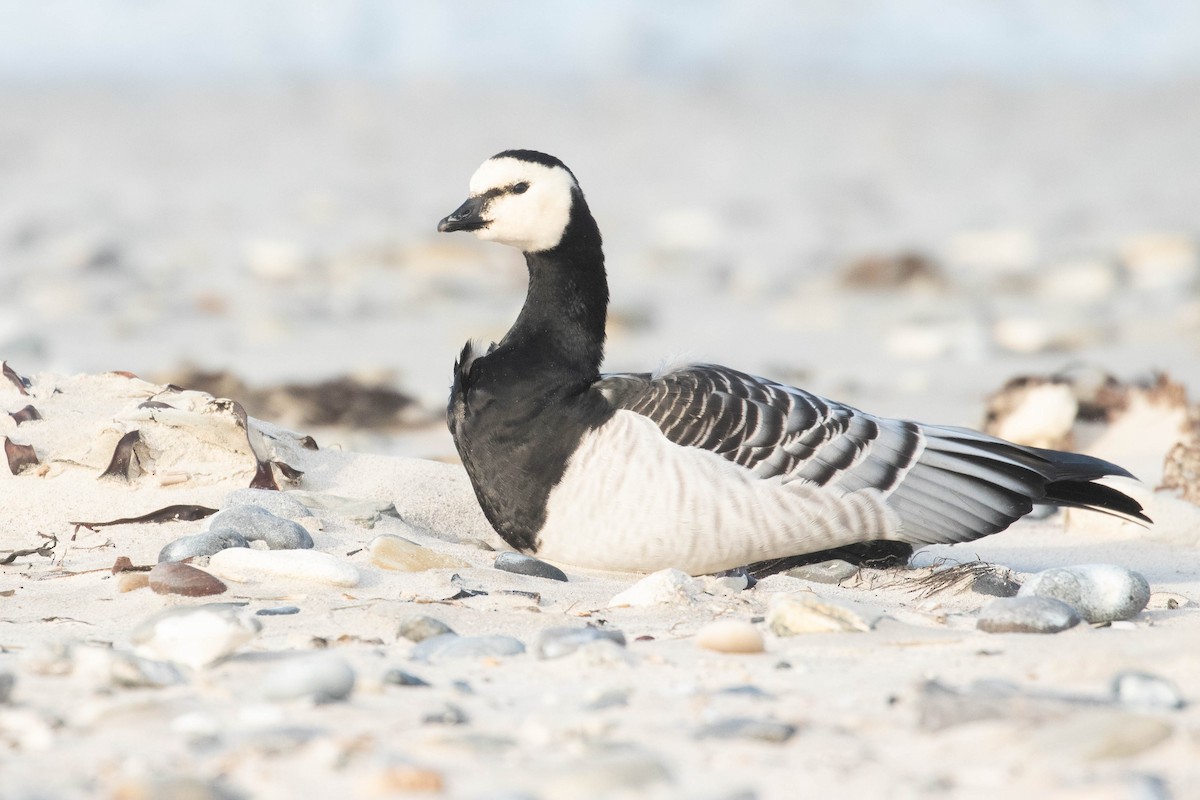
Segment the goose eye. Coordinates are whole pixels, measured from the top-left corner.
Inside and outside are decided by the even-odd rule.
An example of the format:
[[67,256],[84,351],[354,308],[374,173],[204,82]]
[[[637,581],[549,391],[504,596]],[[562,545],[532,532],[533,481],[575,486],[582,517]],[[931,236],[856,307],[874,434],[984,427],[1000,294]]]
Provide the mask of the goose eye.
[[511,191],[515,194],[522,194],[526,192],[529,188],[529,184],[526,182],[520,182],[514,185],[513,184]]

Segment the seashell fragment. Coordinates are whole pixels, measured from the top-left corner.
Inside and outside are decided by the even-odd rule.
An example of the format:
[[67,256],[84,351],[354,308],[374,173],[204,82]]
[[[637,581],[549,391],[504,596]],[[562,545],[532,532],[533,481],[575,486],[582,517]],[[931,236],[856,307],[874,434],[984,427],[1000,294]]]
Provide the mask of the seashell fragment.
[[135,429],[122,436],[115,447],[113,455],[108,466],[102,474],[101,478],[118,478],[125,481],[138,477],[142,472],[141,460],[136,447],[142,443],[140,432]]
[[11,441],[8,437],[4,437],[4,448],[10,471],[13,475],[18,475],[30,467],[38,465],[39,461],[34,448],[30,445],[19,444]]

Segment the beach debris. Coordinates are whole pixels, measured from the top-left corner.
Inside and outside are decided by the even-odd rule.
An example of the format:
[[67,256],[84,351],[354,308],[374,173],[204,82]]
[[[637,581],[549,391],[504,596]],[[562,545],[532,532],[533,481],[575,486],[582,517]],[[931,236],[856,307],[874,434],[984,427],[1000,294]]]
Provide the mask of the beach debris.
[[503,635],[459,636],[452,634],[445,634],[423,640],[412,649],[410,656],[413,660],[433,664],[454,660],[492,658],[518,655],[525,652],[525,645],[515,638]]
[[1019,593],[1022,598],[1028,596],[1057,599],[1071,606],[1089,623],[1098,623],[1131,619],[1144,609],[1150,598],[1150,587],[1143,576],[1124,567],[1107,564],[1089,564],[1076,566],[1052,568],[1035,574],[1026,581]]
[[608,603],[608,608],[623,607],[640,607],[664,604],[694,605],[703,593],[702,584],[678,569],[667,568],[648,575],[615,596]]
[[360,580],[360,573],[354,566],[326,553],[310,550],[258,550],[242,548],[229,548],[210,555],[208,567],[215,575],[238,582],[249,582],[281,578],[343,586],[356,586]]
[[1114,676],[1111,688],[1113,699],[1118,703],[1129,708],[1148,710],[1175,710],[1183,708],[1186,703],[1179,689],[1174,683],[1159,676],[1139,671],[1123,671]]
[[431,685],[428,682],[413,674],[398,668],[393,668],[384,673],[382,680],[384,684],[413,687],[427,687]]
[[29,381],[16,373],[6,361],[0,361],[0,374],[12,384],[21,396],[28,396],[27,388],[31,385]]
[[433,617],[425,615],[415,615],[404,618],[400,621],[397,632],[397,636],[416,643],[438,636],[449,635],[457,635],[450,627],[441,621]]
[[999,598],[982,609],[976,621],[977,629],[990,633],[1057,633],[1078,625],[1082,620],[1080,614],[1070,605],[1060,600],[1048,597],[1025,596]]
[[1074,445],[1074,425],[1079,413],[1079,402],[1068,378],[1061,375],[1045,376],[1019,376],[1011,379],[987,398],[983,430],[991,435],[1024,445],[1054,449],[1071,449]]
[[33,405],[27,405],[22,408],[14,412],[10,412],[9,415],[17,426],[30,421],[35,421],[43,419],[41,415]]
[[35,555],[43,557],[51,557],[57,544],[57,537],[52,536],[47,538],[47,541],[36,547],[8,551],[8,555],[4,556],[0,561],[0,565],[9,565],[15,562],[17,558],[26,556]]
[[148,463],[149,455],[143,444],[140,431],[135,429],[126,433],[118,440],[109,464],[100,477],[105,478],[116,478],[126,481],[139,477],[143,472],[143,462]]
[[744,717],[734,717],[720,720],[706,725],[696,733],[696,738],[701,739],[715,738],[720,739],[746,739],[774,743],[783,743],[792,738],[798,730],[798,726],[773,720]]
[[556,659],[572,654],[584,646],[594,642],[609,642],[621,647],[626,646],[626,638],[621,630],[590,627],[557,627],[541,630],[534,648],[535,654],[542,659]]
[[944,291],[948,285],[947,277],[934,261],[926,255],[913,252],[905,252],[891,255],[870,255],[851,262],[844,267],[839,276],[839,282],[845,288],[856,290],[901,290]]
[[273,701],[307,700],[319,704],[342,701],[349,697],[356,683],[356,673],[349,663],[337,656],[325,653],[303,655],[289,658],[263,676],[264,697]]
[[1016,595],[1020,587],[1010,570],[977,560],[954,564],[935,564],[930,573],[916,580],[903,584],[920,597],[927,598],[937,594],[952,591],[958,591],[968,588],[976,593],[999,597],[1010,597]]
[[817,583],[836,585],[858,573],[860,568],[855,565],[841,559],[830,559],[830,560],[793,567],[782,574],[786,576]]
[[156,594],[175,594],[192,597],[220,594],[227,590],[226,584],[210,574],[188,564],[173,562],[163,562],[154,566],[150,571],[148,577],[149,586]]
[[39,461],[33,446],[14,442],[8,437],[4,436],[4,448],[10,472],[15,476],[20,474],[30,467],[39,465]]
[[81,527],[94,530],[104,527],[129,524],[162,523],[178,521],[192,521],[204,519],[214,514],[218,511],[204,506],[188,504],[170,505],[136,517],[121,518],[107,521],[88,522],[84,521],[74,521],[66,523],[77,529]]
[[294,615],[300,613],[300,608],[292,605],[287,605],[283,606],[267,607],[258,610],[255,612],[257,616],[279,616]]
[[847,607],[825,601],[811,593],[782,593],[772,596],[766,618],[767,626],[778,636],[789,636],[806,633],[853,632],[865,632],[871,630],[871,625],[861,614]]
[[219,529],[181,537],[164,546],[157,557],[159,562],[178,562],[197,557],[206,556],[231,547],[248,547],[249,543],[246,538],[236,531],[225,529]]
[[129,557],[123,555],[116,558],[111,569],[112,574],[115,575],[126,572],[149,572],[154,566],[153,564],[147,565],[134,565]]
[[705,625],[695,634],[695,645],[708,650],[727,653],[759,653],[765,650],[764,640],[760,631],[752,624],[739,620],[716,620]]
[[1200,404],[1190,410],[1188,420],[1183,434],[1167,453],[1164,460],[1162,480],[1160,488],[1177,492],[1181,498],[1194,504],[1200,505]]
[[6,669],[0,669],[0,706],[9,702],[16,681],[15,675],[10,671]]
[[276,491],[260,489],[243,488],[234,490],[227,495],[221,505],[222,510],[245,506],[259,507],[279,517],[295,521],[313,518],[313,512],[302,499],[307,493],[287,491]]
[[514,552],[501,552],[495,559],[494,568],[499,570],[564,582],[568,581],[566,574],[559,568],[533,557]]
[[312,549],[314,543],[308,531],[297,522],[277,516],[263,507],[251,505],[238,505],[219,511],[210,518],[206,526],[209,532],[230,531],[238,533],[248,541],[261,541],[271,550],[283,550]]
[[196,669],[216,662],[256,636],[261,629],[261,623],[250,614],[243,603],[210,603],[196,606],[178,606],[156,613],[136,626],[129,636],[138,654],[181,664]]
[[391,534],[383,534],[373,538],[368,545],[372,564],[385,569],[412,572],[443,568],[458,569],[470,567],[469,563],[459,558],[424,547],[399,536]]

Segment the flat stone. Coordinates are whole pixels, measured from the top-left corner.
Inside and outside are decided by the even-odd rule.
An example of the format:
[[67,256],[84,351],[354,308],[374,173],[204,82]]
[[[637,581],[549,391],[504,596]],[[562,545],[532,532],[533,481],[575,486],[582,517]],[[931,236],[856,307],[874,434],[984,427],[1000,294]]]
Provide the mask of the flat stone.
[[499,570],[564,582],[568,581],[567,575],[559,568],[540,560],[527,555],[513,552],[502,552],[495,558],[494,567]]
[[164,562],[153,566],[148,575],[148,585],[157,594],[175,594],[192,597],[207,596],[223,593],[227,590],[226,584],[209,573],[187,564],[172,562]]
[[451,660],[514,656],[525,653],[524,644],[515,638],[501,635],[493,635],[461,637],[453,634],[447,634],[426,639],[415,646],[411,653],[411,659],[434,664]]
[[425,724],[454,725],[462,725],[467,723],[469,719],[466,713],[458,706],[447,702],[440,710],[424,715],[421,721]]
[[625,646],[627,640],[621,631],[613,629],[603,629],[591,627],[556,627],[542,630],[539,635],[535,648],[535,652],[539,658],[546,659],[560,658],[574,653],[583,646],[593,642],[602,641],[612,642],[621,647]]
[[146,572],[122,572],[117,577],[117,586],[119,592],[124,593],[140,589],[149,587],[149,574]]
[[196,557],[209,556],[221,550],[233,547],[248,547],[248,542],[239,532],[229,529],[216,529],[181,537],[164,546],[158,555],[158,562],[177,562]]
[[360,574],[354,566],[326,553],[309,550],[271,550],[263,551],[239,548],[221,550],[211,556],[208,567],[213,572],[227,579],[239,582],[246,582],[279,579],[288,579],[342,586],[356,586],[360,579]]
[[444,623],[437,619],[426,615],[414,615],[401,620],[397,632],[398,636],[416,643],[438,636],[447,635],[456,635],[454,631]]
[[244,488],[229,492],[221,506],[222,510],[242,506],[259,507],[278,517],[294,521],[310,518],[314,515],[311,510],[290,492],[262,489]]
[[261,625],[243,605],[234,603],[212,603],[196,606],[183,606],[166,609],[146,619],[131,631],[130,640],[139,654],[186,665],[195,669],[205,666],[229,654],[254,637],[261,629]]
[[1031,576],[1021,588],[1018,596],[1050,598],[1069,604],[1088,622],[1096,623],[1130,619],[1142,611],[1150,599],[1150,586],[1142,575],[1120,566],[1107,564],[1089,564],[1048,569]]
[[1137,709],[1156,710],[1162,709],[1171,710],[1183,708],[1186,702],[1177,686],[1172,682],[1158,676],[1143,672],[1127,671],[1118,674],[1114,677],[1111,690],[1114,700],[1124,706]]
[[697,738],[748,739],[775,743],[787,742],[798,730],[797,726],[772,720],[737,717],[721,720],[705,726],[697,732]]
[[412,572],[443,568],[459,569],[473,566],[464,560],[422,546],[396,535],[382,534],[372,539],[368,546],[373,564],[385,569]]
[[738,620],[717,620],[706,625],[697,632],[695,642],[697,646],[717,652],[734,653],[762,653],[765,648],[763,636],[753,624]]
[[802,565],[788,570],[784,573],[786,576],[817,583],[836,585],[858,573],[860,567],[840,559],[834,559],[816,563]]
[[300,608],[289,605],[287,606],[281,606],[264,608],[260,609],[255,612],[257,616],[273,616],[292,615],[300,613]]
[[1073,627],[1081,622],[1081,618],[1074,608],[1058,600],[1046,597],[1019,596],[1017,597],[996,599],[981,610],[976,622],[977,629],[990,633],[1057,633]]
[[415,687],[427,687],[431,685],[421,678],[403,670],[397,668],[388,670],[383,677],[383,683],[393,685]]
[[326,703],[344,700],[352,693],[356,680],[356,674],[352,667],[342,658],[326,653],[290,658],[263,677],[264,697],[274,701],[285,701],[305,699],[318,703]]
[[231,530],[240,534],[248,541],[263,541],[271,550],[309,549],[313,547],[313,541],[308,531],[295,521],[277,516],[261,506],[241,505],[228,508],[210,517],[207,527],[209,531]]
[[365,528],[372,529],[383,517],[400,518],[393,502],[359,498],[351,498],[319,492],[293,491],[288,493],[299,499],[310,508],[322,510]]
[[662,604],[693,605],[702,593],[702,588],[699,582],[678,569],[668,568],[651,574],[614,596],[608,604],[608,608],[621,607],[641,607]]
[[851,632],[865,632],[871,629],[871,624],[855,611],[849,608],[824,601],[811,593],[776,594],[771,601],[766,620],[770,630],[778,636],[788,636],[806,633]]

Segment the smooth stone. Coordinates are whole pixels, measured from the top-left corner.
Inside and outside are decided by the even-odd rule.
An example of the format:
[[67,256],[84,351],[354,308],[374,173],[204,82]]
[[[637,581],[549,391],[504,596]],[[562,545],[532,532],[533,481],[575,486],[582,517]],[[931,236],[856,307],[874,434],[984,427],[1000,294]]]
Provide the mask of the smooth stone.
[[270,607],[260,609],[255,612],[257,616],[275,616],[292,615],[300,613],[300,608],[291,605],[287,606]]
[[397,632],[398,636],[413,642],[418,643],[434,637],[446,635],[457,635],[449,626],[437,619],[426,615],[414,615],[401,620]]
[[450,660],[512,656],[525,653],[525,645],[513,637],[498,635],[473,636],[461,637],[450,633],[426,639],[415,646],[411,652],[411,659],[428,663],[437,663]]
[[416,687],[427,687],[431,685],[428,682],[410,673],[403,670],[394,668],[387,671],[383,677],[383,683],[392,685]]
[[210,517],[207,527],[208,531],[232,530],[240,534],[248,541],[262,541],[272,550],[312,549],[314,543],[308,531],[297,522],[277,516],[261,506],[244,505],[230,507]]
[[514,552],[502,552],[495,558],[494,567],[499,570],[564,582],[568,581],[567,575],[559,568],[530,556]]
[[1130,619],[1142,611],[1150,600],[1150,586],[1142,575],[1120,566],[1107,564],[1089,564],[1048,569],[1031,576],[1020,589],[1019,597],[1029,596],[1055,599],[1070,605],[1088,622],[1095,623]]
[[246,506],[261,508],[280,518],[296,521],[314,516],[311,510],[303,503],[293,497],[291,492],[261,489],[244,488],[229,492],[221,506],[222,510]]
[[1021,584],[1009,577],[999,570],[989,570],[979,574],[972,580],[971,591],[982,595],[994,597],[1013,597],[1018,594]]
[[157,594],[175,594],[192,597],[207,596],[223,593],[227,590],[226,584],[209,573],[187,564],[172,562],[163,562],[154,566],[148,573],[148,585]]
[[1173,710],[1183,708],[1185,701],[1177,686],[1172,682],[1158,676],[1142,672],[1128,671],[1119,673],[1114,677],[1111,690],[1114,700],[1124,706],[1132,708],[1149,710],[1156,709]]
[[140,589],[149,587],[149,573],[138,571],[136,572],[128,571],[120,573],[117,577],[117,586],[119,592],[124,593]]
[[221,577],[240,582],[281,578],[309,581],[347,587],[358,585],[361,575],[354,566],[326,553],[309,550],[272,550],[262,551],[251,549],[233,548],[220,551],[209,558],[209,569]]
[[294,495],[310,508],[325,511],[365,528],[372,529],[382,517],[401,518],[393,502],[358,498],[351,498],[319,492],[291,491],[289,495]]
[[159,688],[186,683],[186,679],[173,662],[140,657],[131,652],[105,647],[83,646],[76,649],[73,656],[75,674],[86,676],[99,685],[123,688]]
[[772,597],[766,620],[768,627],[778,636],[788,636],[805,633],[844,632],[867,632],[872,627],[861,615],[849,608],[826,602],[810,594],[800,593],[796,594],[779,594]]
[[13,689],[16,682],[15,675],[10,671],[4,670],[0,672],[0,704],[8,703]]
[[697,646],[718,652],[733,653],[759,653],[764,651],[765,647],[763,636],[753,624],[739,620],[717,620],[702,627],[697,633],[695,639]]
[[195,669],[205,666],[229,654],[254,637],[261,629],[261,623],[250,614],[244,605],[232,603],[212,603],[195,606],[184,606],[167,609],[147,618],[131,632],[130,639],[139,654],[186,665]]
[[163,547],[158,556],[158,562],[177,562],[196,557],[209,556],[221,550],[233,547],[248,547],[248,542],[239,532],[229,529],[216,529],[181,537]]
[[384,569],[413,572],[442,568],[460,569],[473,566],[462,559],[433,550],[392,534],[382,534],[372,539],[368,546],[372,563]]
[[790,577],[817,583],[836,585],[858,573],[860,567],[840,559],[834,559],[826,561],[803,565],[787,570],[784,574]]
[[441,710],[427,714],[422,719],[423,724],[457,725],[461,725],[466,724],[469,720],[467,714],[459,707],[450,703],[446,703]]
[[317,703],[326,703],[344,700],[352,693],[356,680],[355,671],[346,661],[339,657],[324,653],[291,658],[265,675],[262,681],[265,698],[275,701],[287,701],[299,699],[308,699]]
[[707,725],[698,731],[697,738],[748,739],[776,743],[787,742],[797,731],[797,726],[770,720],[747,718],[729,718]]
[[1057,633],[1078,625],[1082,620],[1077,611],[1069,605],[1053,598],[1026,596],[996,599],[981,610],[976,622],[977,629],[990,633]]
[[600,641],[612,642],[621,647],[625,647],[626,639],[622,631],[611,629],[603,629],[591,627],[576,628],[572,627],[556,627],[542,630],[535,646],[535,652],[540,659],[553,659],[570,655],[589,643]]
[[663,604],[678,604],[693,605],[702,593],[701,584],[679,569],[668,568],[651,574],[614,596],[608,603],[608,608],[623,607],[642,607]]

